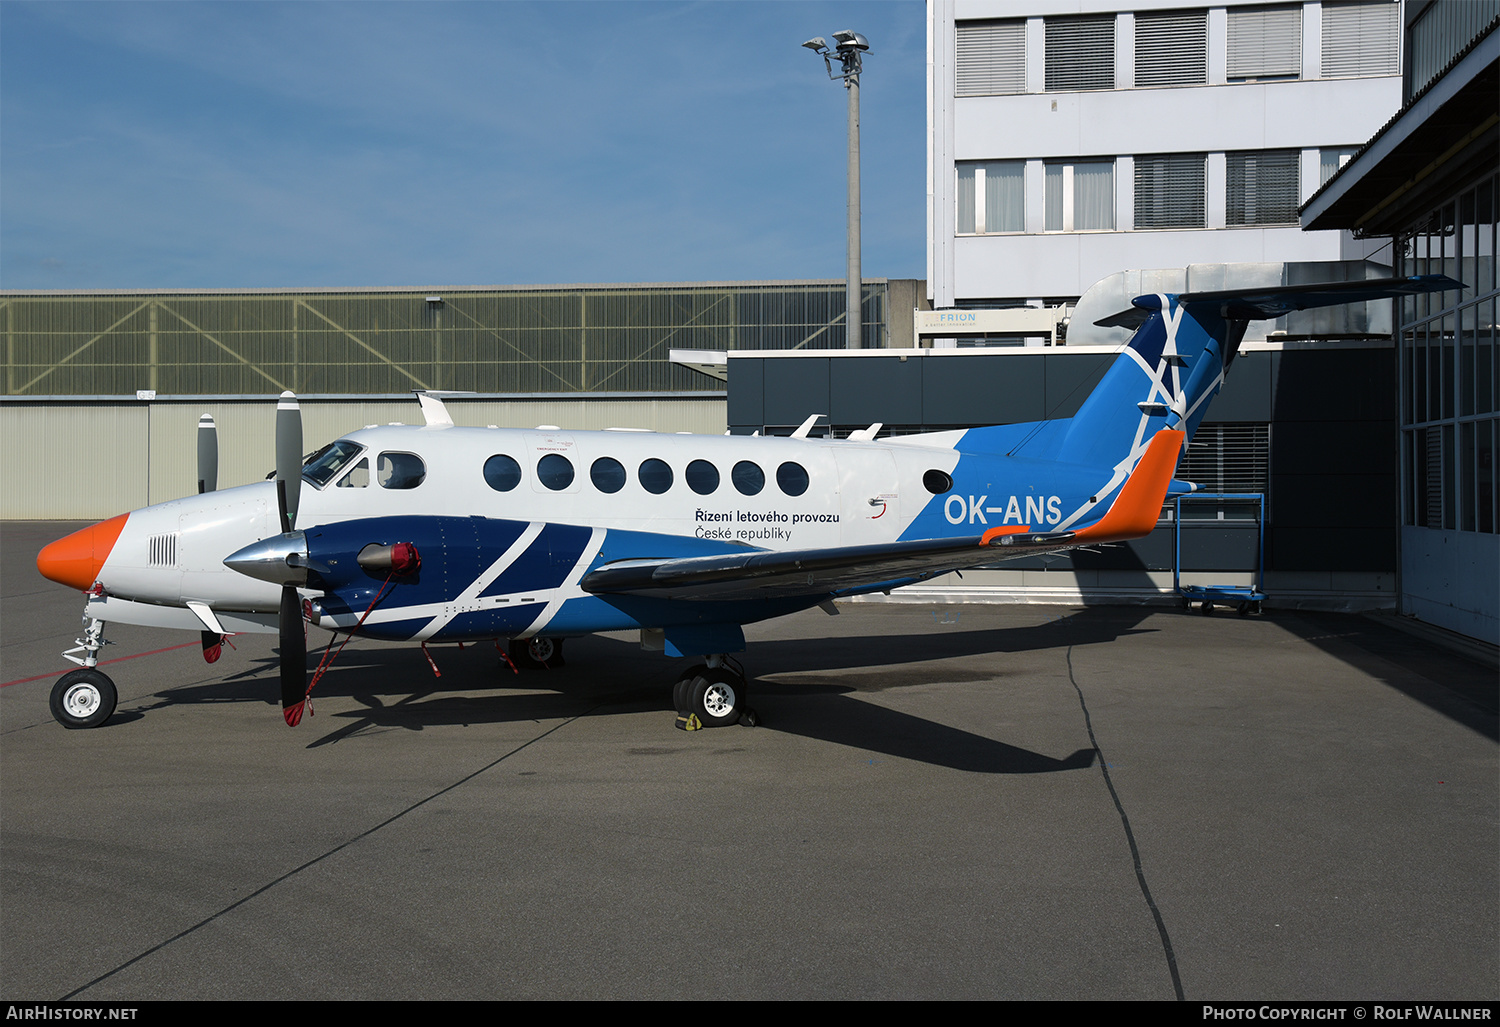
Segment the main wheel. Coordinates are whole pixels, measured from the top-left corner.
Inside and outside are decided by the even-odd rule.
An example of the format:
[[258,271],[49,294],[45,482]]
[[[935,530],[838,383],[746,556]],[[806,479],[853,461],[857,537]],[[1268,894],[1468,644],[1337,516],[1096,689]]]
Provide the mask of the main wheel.
[[679,713],[685,714],[691,712],[691,688],[697,676],[707,671],[706,664],[696,664],[688,668],[681,674],[672,687],[672,694],[674,709]]
[[745,706],[746,690],[744,681],[723,667],[704,671],[692,679],[689,694],[689,712],[696,714],[700,722],[706,727],[725,726],[737,723]]
[[50,699],[50,709],[57,722],[69,729],[95,728],[101,726],[112,716],[117,704],[117,692],[114,684],[108,676],[94,669],[84,668],[69,672],[60,678],[53,687]]
[[523,642],[512,640],[509,645],[509,652],[513,662],[519,666],[532,668],[549,667],[559,667],[563,665],[562,653],[563,639],[557,638],[534,637]]

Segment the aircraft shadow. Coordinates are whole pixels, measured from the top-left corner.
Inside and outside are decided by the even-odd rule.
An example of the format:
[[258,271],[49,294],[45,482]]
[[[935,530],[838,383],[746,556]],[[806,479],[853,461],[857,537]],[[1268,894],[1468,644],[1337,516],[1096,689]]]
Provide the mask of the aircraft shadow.
[[1364,615],[1312,611],[1277,611],[1278,623],[1305,641],[1433,710],[1493,741],[1500,741],[1500,714],[1494,669],[1419,638],[1388,627]]
[[[747,654],[752,701],[767,729],[966,772],[1023,775],[1092,767],[1095,750],[1082,748],[1059,759],[857,699],[851,695],[930,683],[996,679],[995,670],[978,671],[946,662],[940,669],[925,665],[975,655],[1026,651],[1105,642],[1142,631],[1137,626],[1151,610],[1119,607],[1077,609],[1044,624],[957,630],[962,614],[935,613],[933,629],[912,633],[755,641]],[[434,678],[419,649],[351,645],[317,686],[313,703],[343,696],[360,706],[333,714],[341,724],[310,742],[309,748],[333,744],[366,732],[647,712],[674,713],[666,686],[686,663],[642,651],[636,643],[600,635],[568,640],[564,667],[512,672],[487,645],[433,650],[443,676]],[[162,691],[155,706],[246,701],[278,705],[277,657],[267,656],[223,680]],[[486,695],[455,695],[480,689],[494,690]],[[322,728],[315,714],[302,724]]]

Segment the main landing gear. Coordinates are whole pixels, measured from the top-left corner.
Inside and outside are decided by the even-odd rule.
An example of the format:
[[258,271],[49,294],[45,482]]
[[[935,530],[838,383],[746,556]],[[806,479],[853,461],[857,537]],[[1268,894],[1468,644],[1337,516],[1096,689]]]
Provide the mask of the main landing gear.
[[[111,678],[97,670],[98,654],[103,646],[109,644],[103,637],[104,621],[86,619],[84,637],[76,639],[77,646],[63,653],[65,658],[79,665],[79,669],[66,673],[55,684],[50,695],[50,710],[57,722],[67,729],[95,728],[103,725],[112,716],[117,704],[117,691]],[[72,655],[81,651],[85,654],[81,657]]]
[[555,669],[565,665],[562,654],[564,639],[535,636],[525,640],[511,639],[508,645],[508,654],[512,663],[516,666],[530,668],[544,668]]
[[726,726],[738,723],[753,726],[758,723],[758,715],[747,704],[748,691],[743,673],[737,666],[732,667],[724,655],[711,655],[705,664],[694,665],[685,670],[673,686],[674,705],[679,714],[678,726],[688,730],[704,727]]

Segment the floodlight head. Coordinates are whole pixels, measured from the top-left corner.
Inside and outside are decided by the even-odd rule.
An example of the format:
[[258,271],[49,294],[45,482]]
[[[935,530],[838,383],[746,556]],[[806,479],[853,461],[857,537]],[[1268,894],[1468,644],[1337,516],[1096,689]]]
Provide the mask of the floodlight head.
[[816,52],[821,52],[828,49],[827,41],[822,37],[815,37],[800,45]]
[[842,30],[832,34],[838,42],[838,50],[855,49],[866,52],[869,48],[868,40],[860,34],[851,30]]

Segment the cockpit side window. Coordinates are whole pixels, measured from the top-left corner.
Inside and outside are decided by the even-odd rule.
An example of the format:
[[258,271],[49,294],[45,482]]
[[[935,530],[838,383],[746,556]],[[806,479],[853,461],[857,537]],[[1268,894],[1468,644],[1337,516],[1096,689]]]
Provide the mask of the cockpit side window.
[[363,452],[363,446],[348,440],[340,439],[323,448],[317,455],[304,466],[302,474],[304,479],[321,490]]
[[377,480],[382,487],[387,489],[404,490],[414,489],[422,484],[426,475],[425,464],[417,454],[401,452],[384,452],[379,455],[377,462]]
[[368,459],[361,459],[350,471],[337,481],[336,487],[343,488],[363,488],[368,486],[370,478]]

